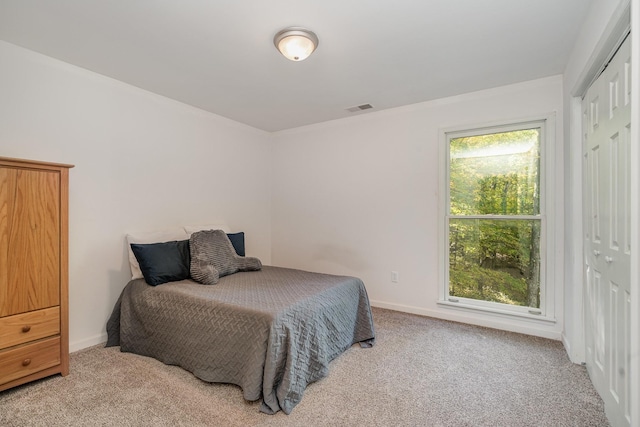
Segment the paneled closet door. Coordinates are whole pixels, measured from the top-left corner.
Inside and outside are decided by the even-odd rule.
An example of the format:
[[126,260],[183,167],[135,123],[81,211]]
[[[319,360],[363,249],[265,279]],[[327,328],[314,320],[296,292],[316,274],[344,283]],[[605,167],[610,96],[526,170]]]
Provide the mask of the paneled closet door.
[[589,89],[583,101],[584,147],[584,215],[585,303],[584,308],[585,320],[586,363],[591,379],[604,401],[607,415],[614,426],[630,426],[630,299],[630,159],[631,85],[630,38],[627,38],[602,74]]
[[55,171],[1,167],[0,172],[0,317],[60,305],[60,173]]

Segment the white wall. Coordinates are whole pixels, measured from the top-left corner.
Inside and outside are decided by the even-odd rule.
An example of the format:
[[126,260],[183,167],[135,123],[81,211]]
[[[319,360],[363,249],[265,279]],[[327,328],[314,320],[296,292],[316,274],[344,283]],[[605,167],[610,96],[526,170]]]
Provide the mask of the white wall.
[[608,45],[616,42],[617,25],[629,0],[594,0],[572,52],[563,76],[564,86],[564,112],[567,122],[563,139],[565,147],[565,179],[567,202],[565,237],[567,244],[565,250],[566,267],[565,272],[565,324],[562,339],[571,360],[577,364],[585,361],[584,337],[583,333],[582,284],[583,257],[582,250],[582,156],[581,116],[580,99],[592,78],[595,70],[603,64],[606,55],[613,47]]
[[131,231],[156,230],[175,225],[198,224],[224,219],[233,230],[247,232],[247,252],[268,264],[271,260],[270,221],[270,136],[266,133],[15,46],[0,41],[0,156],[75,164],[70,175],[70,341],[72,351],[106,340],[105,323],[117,297],[130,277],[124,235]]
[[[556,233],[557,291],[556,324],[544,324],[531,321],[509,319],[458,311],[437,305],[439,287],[438,268],[438,141],[442,128],[525,118],[556,112],[556,147],[552,147],[556,156],[556,218],[561,232],[563,199],[562,182],[562,77],[556,76],[538,80],[359,116],[281,132],[274,134],[272,205],[272,260],[275,265],[358,276],[364,280],[374,305],[438,317],[513,330],[559,339],[562,328],[562,233]],[[399,283],[391,283],[391,270],[399,272]]]

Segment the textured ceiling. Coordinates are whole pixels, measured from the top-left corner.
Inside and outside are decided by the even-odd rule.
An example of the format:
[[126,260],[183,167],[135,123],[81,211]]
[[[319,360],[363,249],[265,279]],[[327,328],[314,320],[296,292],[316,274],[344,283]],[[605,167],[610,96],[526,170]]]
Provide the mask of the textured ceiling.
[[[240,0],[234,1],[212,0],[0,0],[0,39],[183,102],[263,130],[274,131],[385,109],[562,73],[591,0]],[[278,53],[272,42],[275,33],[286,26],[304,26],[315,32],[320,40],[318,49],[304,62],[290,62]],[[345,109],[367,103],[374,109],[351,113]]]

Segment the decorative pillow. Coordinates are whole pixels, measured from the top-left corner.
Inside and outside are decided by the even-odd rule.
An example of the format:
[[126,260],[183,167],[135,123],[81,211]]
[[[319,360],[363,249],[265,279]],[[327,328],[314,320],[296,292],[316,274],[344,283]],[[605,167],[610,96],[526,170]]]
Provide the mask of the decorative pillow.
[[177,227],[160,231],[131,233],[126,235],[129,262],[132,274],[132,280],[143,278],[138,261],[133,252],[131,246],[132,243],[141,244],[155,243],[185,240],[189,238],[189,236],[182,227]]
[[236,233],[226,233],[231,242],[234,248],[237,255],[244,257],[245,255],[245,251],[244,232],[240,232]]
[[212,285],[217,283],[220,277],[233,274],[239,271],[245,271],[260,270],[262,265],[259,259],[251,257],[241,257],[236,253],[230,240],[226,233],[221,230],[205,230],[192,233],[189,241],[191,256],[190,273],[192,279],[200,283],[208,285]]
[[144,244],[131,244],[132,250],[136,257],[145,280],[149,285],[156,286],[167,282],[183,280],[189,278],[190,262],[190,255],[189,240]]
[[184,226],[184,229],[189,238],[194,232],[208,230],[223,230],[227,235],[231,241],[234,248],[237,254],[241,256],[245,256],[244,232],[234,233],[230,233],[230,229],[227,225],[223,223],[219,223],[219,224],[195,226]]

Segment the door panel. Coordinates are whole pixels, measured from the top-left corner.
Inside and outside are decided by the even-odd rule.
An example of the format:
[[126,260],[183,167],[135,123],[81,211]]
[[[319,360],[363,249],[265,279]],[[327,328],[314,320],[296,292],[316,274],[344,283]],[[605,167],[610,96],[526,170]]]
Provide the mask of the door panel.
[[9,244],[10,226],[12,219],[16,181],[17,175],[17,170],[10,168],[0,168],[0,317],[4,316],[10,311],[8,307],[9,289]]
[[0,178],[0,182],[5,182],[0,198],[0,248],[3,252],[2,257],[3,272],[1,287],[0,316],[4,316],[31,311],[58,305],[60,300],[59,289],[60,273],[59,246],[60,208],[59,204],[60,178],[58,172],[4,168]]

